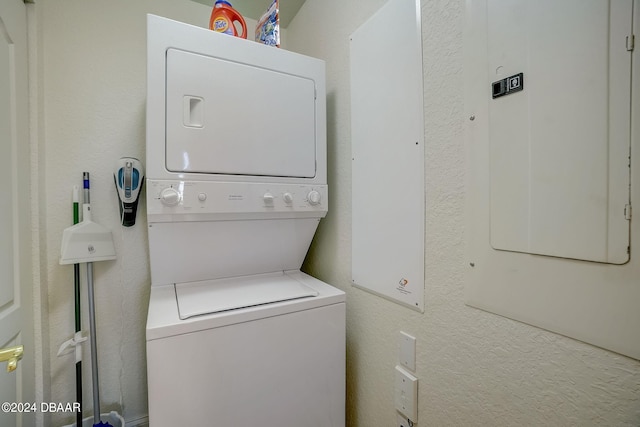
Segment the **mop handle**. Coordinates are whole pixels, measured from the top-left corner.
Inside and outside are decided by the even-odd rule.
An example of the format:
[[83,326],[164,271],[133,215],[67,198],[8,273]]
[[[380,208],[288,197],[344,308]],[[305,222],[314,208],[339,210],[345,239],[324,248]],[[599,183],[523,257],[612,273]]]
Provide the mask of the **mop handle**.
[[[100,424],[100,414],[101,410],[100,406],[98,368],[97,353],[97,344],[96,327],[94,294],[93,271],[93,262],[87,262],[87,281],[89,309],[90,331],[91,358],[92,366],[92,381],[93,397],[94,425]],[[83,211],[84,219],[90,219],[90,189],[89,172],[83,172],[83,178],[84,198]]]
[[[80,410],[76,413],[76,426],[81,426],[83,417],[82,412],[82,348],[78,342],[76,345],[76,362],[75,366],[76,372],[76,400],[80,406]],[[75,330],[77,336],[81,330],[81,320],[80,297],[80,266],[77,262],[74,266],[74,286],[75,308]],[[79,188],[76,184],[73,189],[73,221],[74,225],[79,223]]]
[[[75,332],[79,332],[81,329],[80,300],[80,282],[79,284],[80,276],[79,265],[77,262],[74,266],[74,279],[75,301]],[[79,223],[79,189],[77,185],[73,189],[73,223],[74,225]]]
[[97,348],[96,326],[95,311],[93,273],[93,262],[87,262],[87,282],[89,306],[90,334],[91,357],[92,369],[92,384],[93,396],[94,426],[101,422],[100,417],[101,413],[99,391],[98,365]]
[[74,225],[79,223],[80,222],[79,215],[79,187],[76,185],[74,185],[73,190],[73,223]]
[[83,172],[83,185],[84,191],[83,196],[84,194],[84,199],[83,203],[85,204],[89,204],[90,202],[90,185],[89,172]]
[[89,172],[83,172],[83,189],[84,187],[83,193],[84,199],[82,207],[83,217],[83,221],[86,220],[91,221],[90,202],[90,187]]

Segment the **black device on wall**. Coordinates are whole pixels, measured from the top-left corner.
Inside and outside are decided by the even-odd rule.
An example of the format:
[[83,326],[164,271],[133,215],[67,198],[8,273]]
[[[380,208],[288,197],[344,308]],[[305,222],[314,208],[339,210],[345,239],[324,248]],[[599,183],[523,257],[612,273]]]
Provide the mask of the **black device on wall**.
[[144,172],[141,164],[138,159],[131,157],[123,157],[118,160],[114,173],[114,180],[120,203],[120,212],[121,222],[123,226],[129,227],[135,224],[138,201],[140,193],[144,180]]

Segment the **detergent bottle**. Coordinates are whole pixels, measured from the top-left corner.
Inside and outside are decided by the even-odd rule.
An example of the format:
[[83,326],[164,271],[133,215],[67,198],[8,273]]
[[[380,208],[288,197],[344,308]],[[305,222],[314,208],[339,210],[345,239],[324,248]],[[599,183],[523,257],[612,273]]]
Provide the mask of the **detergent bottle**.
[[[241,14],[233,8],[229,2],[225,0],[217,0],[214,5],[211,15],[209,27],[211,30],[247,39],[247,26],[245,21]],[[242,28],[242,33],[239,35],[235,26],[234,22],[239,22]]]

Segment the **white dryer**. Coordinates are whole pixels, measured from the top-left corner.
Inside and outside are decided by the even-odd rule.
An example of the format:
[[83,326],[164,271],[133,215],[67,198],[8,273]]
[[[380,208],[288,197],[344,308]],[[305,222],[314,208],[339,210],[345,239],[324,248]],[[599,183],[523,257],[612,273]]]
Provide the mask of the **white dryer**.
[[151,15],[147,18],[147,210],[151,279],[151,290],[146,331],[150,427],[173,426],[215,426],[310,427],[345,426],[345,294],[299,270],[319,222],[327,213],[325,80],[324,61]]

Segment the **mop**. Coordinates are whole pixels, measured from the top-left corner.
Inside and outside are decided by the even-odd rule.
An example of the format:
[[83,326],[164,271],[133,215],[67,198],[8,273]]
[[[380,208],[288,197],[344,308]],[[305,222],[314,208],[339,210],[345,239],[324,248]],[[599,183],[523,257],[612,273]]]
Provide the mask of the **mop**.
[[67,228],[63,232],[60,264],[73,264],[86,263],[89,310],[92,375],[94,419],[94,427],[103,427],[112,426],[108,423],[103,423],[100,419],[100,408],[97,351],[96,327],[93,280],[93,262],[111,260],[116,259],[115,248],[111,231],[91,221],[89,172],[83,172],[84,193],[83,216],[82,222]]
[[[75,310],[75,333],[73,337],[62,344],[57,353],[58,357],[75,352],[76,386],[76,401],[80,408],[76,414],[76,426],[82,426],[82,399],[82,362],[83,356],[82,347],[82,343],[87,340],[81,328],[80,287],[80,263],[74,263],[74,288]],[[79,224],[79,189],[77,185],[73,189],[73,224]]]
[[[76,352],[76,401],[79,405],[80,409],[76,415],[76,426],[81,426],[83,417],[82,410],[82,355],[81,346],[78,345],[78,339],[82,339],[81,322],[80,289],[80,263],[74,263],[74,288],[75,310],[75,339],[77,351]],[[79,191],[78,186],[74,186],[73,195],[73,223],[74,225],[79,223]]]

